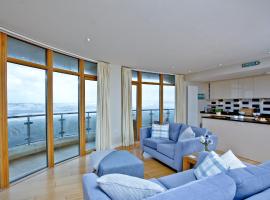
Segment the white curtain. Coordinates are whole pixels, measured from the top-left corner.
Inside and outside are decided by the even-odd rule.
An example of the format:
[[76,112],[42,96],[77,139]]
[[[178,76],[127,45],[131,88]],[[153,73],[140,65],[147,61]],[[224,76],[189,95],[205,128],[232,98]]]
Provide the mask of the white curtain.
[[175,75],[175,122],[178,123],[186,123],[186,84],[184,79],[184,75]]
[[123,146],[129,146],[134,144],[134,134],[133,127],[132,108],[132,70],[122,67],[122,142]]
[[98,78],[97,79],[97,119],[96,140],[96,147],[97,151],[106,150],[111,148],[111,132],[110,115],[110,100],[109,102],[110,96],[110,69],[108,64],[103,62],[99,62],[98,64],[97,73]]

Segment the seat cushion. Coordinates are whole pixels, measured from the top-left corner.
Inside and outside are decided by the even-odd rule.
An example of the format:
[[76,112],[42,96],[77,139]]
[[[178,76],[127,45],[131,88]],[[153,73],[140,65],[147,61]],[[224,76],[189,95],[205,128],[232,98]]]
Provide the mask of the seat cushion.
[[270,170],[263,166],[247,166],[249,167],[234,169],[235,170],[230,170],[226,173],[232,178],[233,178],[236,184],[237,189],[235,197],[235,200],[238,200],[247,198],[253,195],[263,191],[266,189],[270,188]]
[[168,157],[173,159],[175,154],[175,144],[173,143],[169,143],[171,144],[158,144],[157,147],[157,151],[167,156],[168,156]]
[[144,145],[153,149],[157,150],[157,145],[160,144],[169,144],[174,143],[174,141],[162,138],[147,138],[143,140],[144,144]]
[[169,126],[169,139],[176,142],[178,139],[180,132],[180,131],[182,124],[175,123],[171,123]]

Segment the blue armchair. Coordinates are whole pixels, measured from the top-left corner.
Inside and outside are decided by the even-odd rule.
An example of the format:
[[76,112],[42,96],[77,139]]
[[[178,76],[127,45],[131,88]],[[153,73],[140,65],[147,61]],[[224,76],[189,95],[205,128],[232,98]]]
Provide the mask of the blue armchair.
[[[169,129],[169,139],[155,138],[151,138],[151,127],[143,128],[140,129],[140,143],[142,152],[145,152],[176,170],[178,171],[182,171],[182,164],[183,156],[202,151],[204,147],[200,142],[200,136],[204,135],[207,131],[206,129],[202,128],[195,127],[191,127],[196,136],[195,138],[183,140],[178,140],[179,136],[183,133],[185,129],[190,126],[183,124],[171,123]],[[208,131],[208,134],[212,137],[213,143],[210,147],[210,150],[215,150],[217,145],[217,136]]]

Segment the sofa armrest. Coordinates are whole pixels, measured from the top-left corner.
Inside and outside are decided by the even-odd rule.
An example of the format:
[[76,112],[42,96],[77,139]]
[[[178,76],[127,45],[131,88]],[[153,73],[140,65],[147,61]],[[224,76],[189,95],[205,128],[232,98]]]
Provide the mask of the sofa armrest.
[[[189,139],[181,141],[179,141],[176,143],[174,160],[177,165],[178,165],[177,167],[178,171],[182,169],[182,164],[183,156],[195,153],[200,152],[204,150],[204,146],[202,145],[200,141],[200,137],[196,137],[196,138]],[[218,139],[216,135],[211,135],[211,139],[213,140],[213,144],[209,146],[209,150],[216,150],[217,143],[217,139]]]
[[143,143],[144,139],[152,137],[151,136],[151,132],[152,128],[150,127],[144,127],[146,128],[141,128],[140,131],[140,144],[142,151],[143,149]]
[[[181,141],[178,141],[176,145],[175,153],[179,155],[188,155],[193,153],[200,152],[204,150],[204,146],[202,145],[200,141],[200,137],[196,137],[196,138],[189,139]],[[216,135],[211,135],[211,139],[213,140],[213,144],[209,146],[209,150],[216,150],[217,144],[218,139]]]
[[93,173],[91,173],[83,175],[82,181],[83,185],[83,190],[84,200],[110,200],[110,199],[99,187],[96,181],[98,177],[97,175]]

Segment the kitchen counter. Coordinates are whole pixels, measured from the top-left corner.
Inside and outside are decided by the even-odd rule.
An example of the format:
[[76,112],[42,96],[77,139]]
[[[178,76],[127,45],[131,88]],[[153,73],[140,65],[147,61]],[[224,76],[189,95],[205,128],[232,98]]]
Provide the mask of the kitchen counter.
[[254,123],[270,125],[270,121],[269,119],[265,121],[257,120],[256,121],[254,117],[244,117],[243,119],[241,118],[235,118],[234,116],[228,115],[222,115],[220,116],[212,114],[205,114],[207,115],[202,115],[202,118],[216,119],[221,120],[226,120],[240,122]]
[[222,151],[226,151],[230,149],[236,154],[243,157],[256,161],[262,162],[270,160],[270,147],[269,143],[270,139],[270,121],[265,122],[257,121],[251,117],[247,117],[243,119],[236,119],[231,116],[220,116],[208,114],[204,114],[202,117],[202,127],[207,129],[216,134],[218,138],[218,142],[217,149]]

